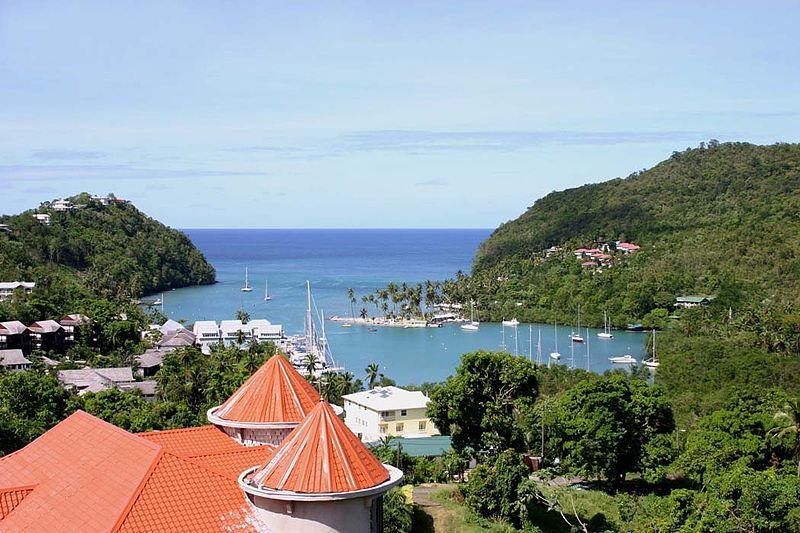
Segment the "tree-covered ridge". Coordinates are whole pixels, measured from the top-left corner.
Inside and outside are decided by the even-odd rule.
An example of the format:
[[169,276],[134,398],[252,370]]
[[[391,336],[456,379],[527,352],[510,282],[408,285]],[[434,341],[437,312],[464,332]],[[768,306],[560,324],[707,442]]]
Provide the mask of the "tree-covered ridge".
[[[86,193],[70,198],[76,208],[57,212],[49,203],[17,215],[0,217],[0,222],[11,227],[11,233],[0,233],[0,279],[33,281],[47,286],[47,279],[56,271],[76,273],[83,285],[96,295],[107,297],[133,297],[178,287],[214,283],[215,270],[182,232],[169,228],[142,213],[130,203],[112,201],[105,206]],[[44,224],[33,217],[37,213],[50,215],[50,224]]]
[[[472,278],[462,285],[465,299],[474,298],[488,319],[519,314],[529,319],[543,320],[574,315],[578,303],[586,311],[588,322],[600,324],[604,307],[618,325],[672,304],[679,294],[714,294],[733,290],[758,300],[780,305],[795,302],[800,292],[800,252],[796,244],[800,239],[800,144],[759,146],[743,143],[712,144],[678,153],[653,168],[619,179],[553,193],[539,200],[519,218],[501,225],[481,246],[475,259]],[[618,239],[640,244],[641,250],[600,273],[581,267],[572,250]],[[562,253],[546,258],[544,251],[551,246],[562,246]]]

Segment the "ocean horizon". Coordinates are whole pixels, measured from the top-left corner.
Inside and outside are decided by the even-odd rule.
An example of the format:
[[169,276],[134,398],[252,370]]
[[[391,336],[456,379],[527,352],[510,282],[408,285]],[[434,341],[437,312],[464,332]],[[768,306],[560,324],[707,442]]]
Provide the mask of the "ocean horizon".
[[[316,310],[326,316],[350,316],[352,310],[346,293],[352,287],[358,299],[355,309],[356,316],[363,305],[375,317],[375,305],[361,303],[361,297],[383,288],[390,282],[414,284],[454,277],[459,270],[469,273],[474,255],[479,245],[494,230],[461,228],[438,229],[404,228],[335,229],[331,228],[209,229],[182,229],[217,270],[217,284],[184,288],[164,293],[164,310],[168,317],[189,324],[199,320],[220,320],[234,318],[237,310],[245,309],[253,320],[265,318],[284,327],[287,334],[302,334],[306,305],[306,281],[310,282]],[[466,332],[454,324],[439,328],[341,327],[341,323],[325,320],[326,333],[336,362],[363,380],[366,365],[376,361],[384,373],[401,385],[442,380],[453,373],[463,353],[480,349],[499,350],[503,344],[508,351],[536,359],[536,344],[541,330],[544,363],[557,342],[553,325],[521,325],[517,328],[503,328],[500,324],[482,323],[478,332]],[[642,333],[616,332],[613,340],[590,340],[589,368],[600,371],[611,367],[607,357],[629,353],[640,359],[645,337]],[[559,329],[558,342],[564,365],[570,362],[569,328]],[[586,367],[585,346],[576,346],[573,353],[575,366]],[[252,292],[241,292],[246,270]],[[263,300],[267,286],[272,300]]]

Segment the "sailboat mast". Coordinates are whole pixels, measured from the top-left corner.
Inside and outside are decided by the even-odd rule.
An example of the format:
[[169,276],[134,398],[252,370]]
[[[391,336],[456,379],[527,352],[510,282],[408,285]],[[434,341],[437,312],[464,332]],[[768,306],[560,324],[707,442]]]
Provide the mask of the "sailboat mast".
[[529,361],[532,361],[532,324],[529,324]]
[[542,355],[541,348],[542,348],[541,343],[541,327],[539,327],[538,330],[537,352],[537,364],[541,366],[541,359]]
[[305,330],[306,338],[306,349],[310,351],[313,345],[313,326],[311,310],[311,300],[310,285],[310,281],[307,280],[307,309],[305,323],[306,321],[306,332]]
[[587,326],[586,343],[586,370],[589,371],[590,369],[590,359],[589,338],[589,329]]

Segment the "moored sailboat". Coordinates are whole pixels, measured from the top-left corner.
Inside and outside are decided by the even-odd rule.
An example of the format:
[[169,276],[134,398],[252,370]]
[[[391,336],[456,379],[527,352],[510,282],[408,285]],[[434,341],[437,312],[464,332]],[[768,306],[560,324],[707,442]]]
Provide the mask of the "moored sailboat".
[[656,350],[656,333],[654,328],[652,335],[652,357],[642,362],[647,368],[657,368],[660,364],[657,359]]
[[249,285],[248,274],[248,269],[249,268],[245,267],[245,280],[244,285],[241,289],[242,292],[252,292],[253,288]]
[[611,334],[610,322],[606,311],[604,311],[604,331],[596,334],[600,338],[604,338],[608,339],[613,338],[613,334]]

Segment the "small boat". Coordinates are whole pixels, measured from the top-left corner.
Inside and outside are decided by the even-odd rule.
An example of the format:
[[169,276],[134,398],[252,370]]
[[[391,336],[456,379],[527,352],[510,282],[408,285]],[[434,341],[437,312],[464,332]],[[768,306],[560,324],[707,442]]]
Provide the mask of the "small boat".
[[344,328],[348,328],[352,327],[352,325],[351,323],[344,323],[340,326]]
[[557,341],[558,337],[557,323],[554,322],[554,326],[555,336],[554,334],[555,342],[555,349],[554,351],[550,353],[550,358],[554,360],[560,360],[561,356],[561,355],[558,351]]
[[613,336],[610,331],[611,331],[610,322],[607,315],[607,311],[604,311],[604,331],[596,334],[600,338],[604,338],[608,339],[613,338]]
[[652,353],[652,357],[642,362],[647,368],[658,368],[660,364],[657,359],[656,352],[656,347],[655,330],[653,330],[653,338]]
[[265,292],[264,301],[269,301],[273,298],[269,295],[268,288],[268,283],[265,279]]
[[244,285],[241,289],[242,292],[252,292],[253,288],[249,286],[248,275],[248,270],[246,266],[245,271],[245,281]]
[[519,325],[519,321],[515,318],[514,318],[510,320],[503,320],[502,322],[502,326],[509,327],[515,327]]
[[609,361],[614,364],[636,364],[637,360],[632,356],[626,353],[626,355],[608,358]]
[[377,328],[373,327],[369,327],[368,330],[368,332],[377,332]]

